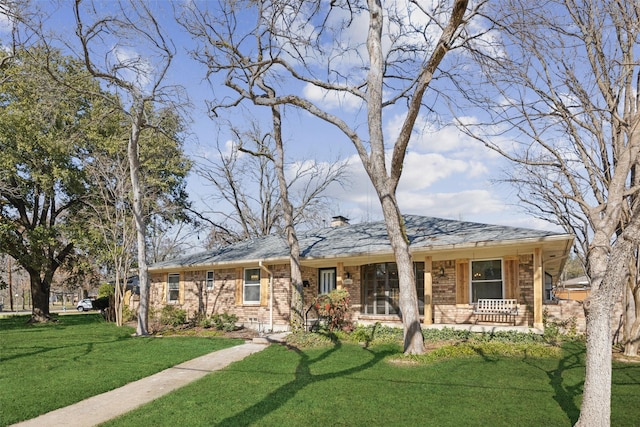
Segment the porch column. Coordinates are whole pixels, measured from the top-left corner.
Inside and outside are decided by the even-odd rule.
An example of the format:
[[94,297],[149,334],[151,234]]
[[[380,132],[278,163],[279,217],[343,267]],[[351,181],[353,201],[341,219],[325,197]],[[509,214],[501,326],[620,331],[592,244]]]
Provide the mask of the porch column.
[[426,256],[424,262],[424,319],[423,321],[424,325],[430,325],[433,323],[432,296],[432,256]]
[[339,262],[337,263],[336,274],[336,288],[339,289],[343,289],[344,287],[344,264],[343,262]]
[[533,307],[533,327],[536,328],[543,329],[543,310],[542,306],[543,294],[543,285],[544,287],[543,278],[542,253],[542,248],[534,248],[533,267],[533,292],[534,296]]

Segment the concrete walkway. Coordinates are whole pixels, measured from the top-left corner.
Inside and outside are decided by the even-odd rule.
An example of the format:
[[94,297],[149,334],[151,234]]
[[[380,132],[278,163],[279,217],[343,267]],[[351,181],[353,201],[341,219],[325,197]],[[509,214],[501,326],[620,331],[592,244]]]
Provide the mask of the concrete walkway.
[[258,338],[253,341],[233,347],[216,351],[178,365],[108,392],[92,397],[69,406],[52,411],[33,419],[14,424],[14,426],[46,427],[86,427],[95,426],[132,410],[204,376],[209,373],[222,369],[231,363],[242,359],[249,355],[263,350],[270,342],[278,340]]

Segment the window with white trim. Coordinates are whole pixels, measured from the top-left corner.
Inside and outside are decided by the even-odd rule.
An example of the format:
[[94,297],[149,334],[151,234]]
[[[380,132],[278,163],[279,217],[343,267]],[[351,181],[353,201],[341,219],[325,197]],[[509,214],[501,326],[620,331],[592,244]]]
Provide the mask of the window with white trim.
[[260,268],[254,268],[252,269],[245,269],[244,272],[243,295],[243,304],[260,304]]
[[503,288],[502,259],[489,260],[471,261],[471,288],[472,302],[476,302],[480,299],[503,299]]
[[167,298],[167,302],[171,303],[172,302],[177,302],[179,299],[179,288],[180,274],[168,274]]
[[210,291],[214,289],[214,272],[212,271],[207,271],[206,274],[206,290]]

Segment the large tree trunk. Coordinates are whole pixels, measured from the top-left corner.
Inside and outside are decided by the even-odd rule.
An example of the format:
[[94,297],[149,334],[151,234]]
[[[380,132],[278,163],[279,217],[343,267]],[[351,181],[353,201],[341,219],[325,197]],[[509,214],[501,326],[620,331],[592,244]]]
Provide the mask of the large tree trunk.
[[280,108],[277,106],[271,108],[274,132],[274,137],[276,148],[276,155],[274,160],[279,184],[281,206],[282,204],[285,226],[285,230],[290,253],[291,295],[290,314],[290,324],[292,331],[299,331],[304,329],[304,299],[302,277],[300,262],[300,251],[299,242],[295,231],[293,206],[288,197],[288,187],[284,170],[284,150],[282,138],[282,126]]
[[[611,328],[610,319],[611,307],[603,298],[592,294],[584,303],[586,319],[586,345],[587,349],[586,358],[586,369],[583,398],[581,407],[580,418],[575,426],[592,426],[596,427],[608,426],[610,422],[611,365],[612,361],[611,350]],[[610,404],[602,404],[607,401]]]
[[[596,283],[596,288],[584,302],[584,306],[586,321],[586,368],[583,397],[579,419],[575,426],[588,426],[601,427],[610,425],[611,405],[612,348],[611,315],[617,299],[621,296],[622,288],[627,282],[629,275],[628,266],[633,254],[633,243],[620,235],[608,257],[608,261],[604,261],[603,251],[594,250],[594,256],[589,260],[593,263],[606,262],[606,270],[600,283]],[[631,225],[626,231],[632,231]]]
[[23,266],[27,271],[30,277],[30,286],[32,302],[32,314],[29,323],[47,322],[52,320],[50,315],[49,304],[51,284],[55,273],[60,265],[73,250],[73,244],[67,244],[55,257],[51,257],[46,261],[40,265]]
[[399,303],[404,330],[404,354],[424,354],[424,339],[421,329],[414,270],[411,254],[409,250],[409,244],[403,219],[398,209],[394,196],[381,197],[382,208],[391,245],[393,249],[398,270],[399,280]]
[[50,289],[50,283],[46,279],[42,280],[38,271],[29,271],[30,279],[30,285],[32,301],[32,314],[29,323],[33,323],[46,322],[51,320],[49,307]]
[[142,125],[144,105],[141,102],[141,105],[137,105],[135,111],[136,117],[132,124],[131,135],[128,144],[128,155],[130,167],[130,172],[133,195],[133,204],[132,208],[136,227],[139,283],[140,289],[140,301],[138,310],[136,335],[141,336],[149,335],[148,328],[149,294],[150,286],[148,275],[148,270],[146,250],[146,226],[144,215],[142,197],[143,197],[139,174],[140,172],[140,164],[138,143]]

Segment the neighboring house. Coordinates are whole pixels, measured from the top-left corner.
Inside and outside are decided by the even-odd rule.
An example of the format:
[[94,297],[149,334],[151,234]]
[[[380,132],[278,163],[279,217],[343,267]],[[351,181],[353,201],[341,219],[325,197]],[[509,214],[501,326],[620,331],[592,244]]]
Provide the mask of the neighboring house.
[[[406,231],[413,257],[421,320],[424,325],[474,324],[478,321],[500,324],[508,323],[539,328],[543,326],[543,304],[549,299],[573,242],[573,236],[552,232],[409,215],[404,216]],[[200,310],[206,314],[227,312],[235,314],[244,326],[269,330],[287,330],[289,325],[291,290],[288,248],[284,236],[270,235],[233,244],[223,248],[154,264],[150,267],[151,281],[151,305],[157,309],[169,304],[185,309],[191,317]],[[400,325],[398,280],[397,269],[384,222],[349,224],[341,217],[336,217],[338,226],[299,233],[301,263],[304,285],[305,311],[317,295],[338,288],[347,289],[350,295],[353,320],[360,323],[382,322]],[[474,314],[474,305],[478,299],[517,299],[518,313],[515,319],[506,319],[501,316],[479,316]]]
[[561,300],[566,300],[583,301],[590,293],[590,282],[587,276],[580,276],[559,283],[554,289],[553,293],[554,299]]

